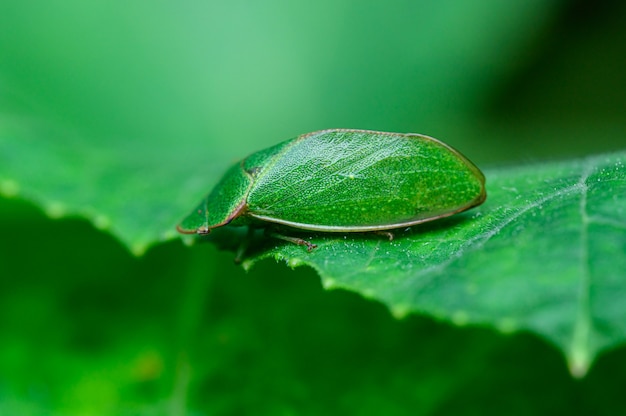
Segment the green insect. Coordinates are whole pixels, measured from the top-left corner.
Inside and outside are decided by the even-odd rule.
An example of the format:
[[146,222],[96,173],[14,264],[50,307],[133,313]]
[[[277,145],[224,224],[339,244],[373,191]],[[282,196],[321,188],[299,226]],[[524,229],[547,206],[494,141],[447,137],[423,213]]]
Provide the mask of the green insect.
[[[275,230],[278,226],[284,230],[295,229],[337,233],[382,231],[405,227],[453,215],[481,204],[486,198],[484,175],[475,165],[453,148],[433,138],[417,134],[405,134],[343,129],[332,129],[305,134],[253,154],[231,167],[212,191],[177,227],[182,234],[206,234],[215,228],[227,225],[245,225]],[[270,230],[270,235],[308,247],[310,252],[316,246],[307,241]]]

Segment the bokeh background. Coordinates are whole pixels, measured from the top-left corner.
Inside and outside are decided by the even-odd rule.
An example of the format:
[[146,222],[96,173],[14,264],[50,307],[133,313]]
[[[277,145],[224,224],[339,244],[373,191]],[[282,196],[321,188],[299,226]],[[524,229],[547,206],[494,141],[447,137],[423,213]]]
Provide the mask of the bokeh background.
[[[69,147],[93,156],[91,149],[125,149],[125,170],[136,159],[154,159],[154,171],[143,174],[146,181],[172,171],[191,174],[208,165],[207,191],[223,167],[255,150],[312,130],[339,127],[428,134],[452,144],[483,168],[576,157],[626,148],[626,4],[618,1],[425,1],[319,0],[315,2],[255,1],[73,1],[62,2],[26,1],[0,3],[0,119],[53,124],[73,134],[34,137],[12,162],[26,164],[34,176],[53,176],[66,171],[78,184],[83,179],[67,158],[59,165],[26,157],[49,148],[61,155]],[[79,218],[52,220],[43,214],[37,199],[9,198],[5,190],[0,206],[0,414],[14,415],[395,414],[599,414],[626,411],[619,397],[626,380],[624,349],[603,356],[585,380],[573,381],[556,349],[530,334],[503,335],[486,328],[459,328],[421,316],[395,321],[381,305],[344,291],[324,292],[314,271],[266,262],[246,274],[232,263],[232,255],[207,244],[188,248],[175,239],[152,247],[142,258],[134,257],[120,241]],[[97,169],[117,170],[115,159]]]

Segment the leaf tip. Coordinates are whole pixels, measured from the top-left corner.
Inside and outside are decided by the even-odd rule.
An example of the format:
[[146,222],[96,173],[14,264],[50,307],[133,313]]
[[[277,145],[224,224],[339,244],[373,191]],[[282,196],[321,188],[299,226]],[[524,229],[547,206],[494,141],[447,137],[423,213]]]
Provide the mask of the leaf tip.
[[372,289],[366,288],[361,291],[361,294],[364,298],[369,299],[376,299],[376,291],[375,291]]
[[8,179],[0,180],[0,194],[7,198],[11,198],[17,196],[19,192],[19,185],[16,181]]
[[143,243],[136,243],[131,246],[131,251],[134,256],[139,257],[140,257],[146,253],[148,247],[147,244]]
[[326,277],[327,278],[322,278],[321,281],[323,288],[327,290],[330,290],[336,287],[337,287],[337,281],[334,279]]
[[168,240],[173,239],[179,234],[173,229],[168,229],[167,231],[163,232],[162,237],[163,240]]
[[104,230],[108,229],[111,225],[111,221],[109,217],[105,215],[98,215],[94,218],[93,219],[93,223],[96,228],[100,230]]
[[249,272],[251,270],[255,263],[255,260],[251,259],[244,259],[240,264],[242,268],[243,268],[245,272]]
[[496,324],[497,329],[502,333],[506,334],[510,334],[514,332],[518,329],[518,325],[515,319],[511,318],[501,318]]
[[464,326],[468,324],[469,322],[469,315],[466,311],[462,310],[461,310],[454,312],[451,317],[451,319],[454,325],[459,326]]
[[590,367],[591,363],[591,358],[587,350],[581,349],[574,349],[571,353],[568,358],[568,365],[569,371],[572,376],[577,379],[581,379],[585,377]]
[[304,262],[299,258],[295,257],[287,260],[287,265],[292,269],[293,269],[300,266],[304,264]]
[[393,305],[390,309],[392,316],[396,319],[401,320],[399,319],[404,319],[410,312],[410,306],[406,304],[396,304],[398,305]]
[[65,206],[60,202],[56,201],[52,201],[44,207],[44,211],[47,216],[52,219],[58,219],[64,216],[67,211]]
[[194,245],[198,239],[194,238],[196,236],[188,235],[181,235],[181,239],[184,245],[190,247]]

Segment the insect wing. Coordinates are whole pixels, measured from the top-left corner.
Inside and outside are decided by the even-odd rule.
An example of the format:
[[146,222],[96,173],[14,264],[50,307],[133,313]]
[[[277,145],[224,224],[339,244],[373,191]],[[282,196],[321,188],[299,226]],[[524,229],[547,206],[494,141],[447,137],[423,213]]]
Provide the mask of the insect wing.
[[387,229],[444,217],[479,204],[485,199],[484,176],[473,164],[453,149],[434,139],[425,136],[350,130],[331,130],[308,134],[292,141],[280,151],[255,179],[247,199],[247,215],[263,220],[280,223],[300,228],[327,231],[361,231]]

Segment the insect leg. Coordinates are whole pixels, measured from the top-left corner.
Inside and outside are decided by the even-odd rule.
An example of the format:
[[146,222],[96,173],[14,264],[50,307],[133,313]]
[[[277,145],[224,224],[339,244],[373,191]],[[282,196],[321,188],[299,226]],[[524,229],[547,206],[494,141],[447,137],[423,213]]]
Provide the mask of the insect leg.
[[234,261],[237,264],[241,263],[245,254],[253,238],[255,230],[254,226],[248,226],[248,231],[245,238],[242,239],[240,244],[236,252],[236,255]]
[[277,232],[266,228],[266,233],[268,236],[292,243],[298,245],[303,245],[307,247],[307,251],[310,252],[318,246],[304,239],[284,235]]
[[388,241],[393,241],[394,237],[394,235],[392,232],[388,231],[378,230],[380,231],[374,231],[375,234],[386,237],[390,240]]

